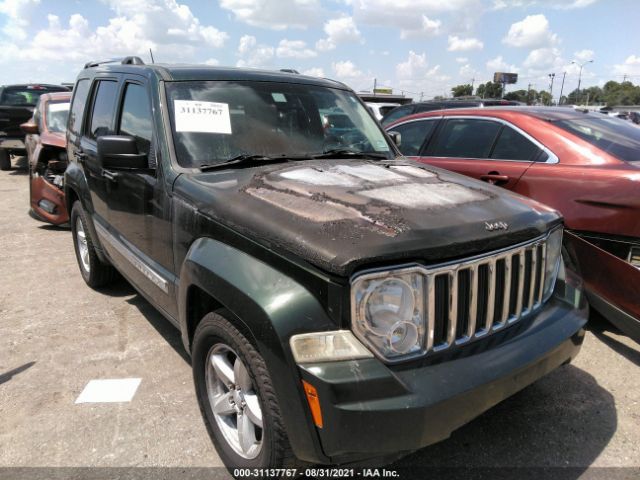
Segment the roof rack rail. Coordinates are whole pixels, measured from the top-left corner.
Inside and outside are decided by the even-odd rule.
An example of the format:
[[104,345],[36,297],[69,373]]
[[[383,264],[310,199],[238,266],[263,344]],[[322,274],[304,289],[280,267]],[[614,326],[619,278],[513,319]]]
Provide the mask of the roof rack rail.
[[144,65],[143,61],[140,57],[134,56],[126,56],[128,57],[116,58],[110,59],[102,61],[94,61],[86,63],[84,67],[85,69],[94,67],[105,64],[119,63],[123,65]]

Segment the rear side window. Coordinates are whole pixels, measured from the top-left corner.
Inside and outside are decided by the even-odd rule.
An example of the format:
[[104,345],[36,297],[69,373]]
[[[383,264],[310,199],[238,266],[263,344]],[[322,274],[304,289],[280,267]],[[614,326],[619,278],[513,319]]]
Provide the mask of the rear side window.
[[11,87],[5,87],[0,95],[0,105],[23,106],[34,106],[38,103],[40,96],[47,93],[63,91],[68,91],[67,87],[59,86],[61,87],[50,86],[46,87],[37,85],[29,85],[31,86]]
[[406,106],[398,107],[391,111],[388,115],[384,117],[381,123],[384,125],[388,125],[394,121],[406,116],[410,115],[413,111],[413,105],[408,105]]
[[89,79],[83,79],[78,81],[74,90],[74,94],[69,119],[69,123],[68,128],[71,133],[79,135],[82,123],[82,117],[84,112],[89,90],[90,83]]
[[117,82],[113,81],[103,81],[98,82],[97,86],[88,135],[89,138],[96,139],[101,136],[109,134],[111,128],[114,111],[115,100],[117,91]]
[[472,119],[449,119],[445,124],[441,131],[438,135],[434,146],[429,155],[439,157],[451,157],[485,159],[489,156],[493,144],[497,135],[501,128],[501,124],[492,121]]
[[616,118],[591,115],[586,115],[582,117],[556,121],[556,125],[623,161],[640,162],[640,129],[632,123]]
[[400,151],[407,156],[415,156],[419,155],[422,146],[425,141],[432,133],[437,122],[437,120],[423,120],[411,122],[392,128],[392,131],[395,131],[401,134],[401,140]]
[[538,153],[539,149],[534,143],[512,128],[505,126],[501,132],[491,155],[492,159],[518,160],[527,161],[532,161]]
[[145,87],[137,84],[130,83],[126,87],[119,128],[119,134],[135,137],[139,153],[149,153],[152,136],[152,131],[151,110],[148,96]]

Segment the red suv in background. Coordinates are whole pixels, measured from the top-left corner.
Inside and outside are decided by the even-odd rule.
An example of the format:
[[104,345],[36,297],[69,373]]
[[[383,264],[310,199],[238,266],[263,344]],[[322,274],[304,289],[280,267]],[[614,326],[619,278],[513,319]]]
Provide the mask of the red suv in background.
[[66,128],[69,112],[71,92],[41,94],[33,116],[29,121],[21,125],[22,131],[26,134],[25,145],[27,152],[30,189],[30,199],[31,211],[39,218],[55,225],[59,225],[68,222],[69,218],[65,202],[63,178],[67,164],[66,143]]
[[636,340],[640,342],[640,128],[629,122],[593,113],[587,113],[567,108],[502,107],[443,110],[409,116],[387,125],[386,130],[401,133],[400,151],[423,162],[477,178],[532,198],[558,210],[563,214],[567,229],[577,236],[571,243],[585,281],[591,306]]

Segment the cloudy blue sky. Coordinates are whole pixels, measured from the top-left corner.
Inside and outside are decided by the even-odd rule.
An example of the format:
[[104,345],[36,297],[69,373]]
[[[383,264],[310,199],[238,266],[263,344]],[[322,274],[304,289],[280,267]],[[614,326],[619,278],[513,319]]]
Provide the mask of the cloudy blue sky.
[[640,1],[634,0],[208,0],[0,0],[0,84],[30,81],[43,82],[73,81],[84,61],[134,54],[149,60],[148,50],[152,47],[156,62],[202,63],[269,68],[294,68],[309,74],[341,79],[356,90],[372,89],[373,83],[427,98],[448,93],[454,84],[489,81],[495,71],[519,72],[520,82],[514,88],[549,88],[549,73],[557,74],[553,92],[558,95],[562,76],[566,71],[565,93],[578,86],[578,67],[570,62],[594,60],[582,70],[583,87],[625,78],[640,84],[640,43],[637,39]]

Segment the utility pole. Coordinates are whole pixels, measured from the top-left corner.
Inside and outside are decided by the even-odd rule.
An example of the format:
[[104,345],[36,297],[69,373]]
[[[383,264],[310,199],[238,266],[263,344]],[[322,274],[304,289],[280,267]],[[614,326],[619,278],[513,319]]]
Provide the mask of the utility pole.
[[626,81],[627,76],[625,73],[623,76],[623,82],[621,83],[625,83]]
[[552,73],[548,75],[550,78],[550,88],[549,92],[551,97],[551,104],[553,104],[553,85],[555,77],[555,73]]
[[593,63],[593,60],[589,60],[589,61],[584,62],[581,64],[575,61],[572,61],[571,64],[575,64],[579,66],[579,72],[578,91],[578,95],[579,99],[581,97],[580,93],[581,81],[581,76],[582,70],[585,65],[589,63]]
[[373,94],[374,96],[376,95],[377,83],[377,78],[374,78]]
[[563,73],[563,77],[561,86],[560,97],[559,95],[559,100],[558,104],[561,105],[562,101],[563,89],[566,75],[566,71],[564,72]]
[[474,86],[475,78],[472,78],[471,83],[471,89],[472,87],[471,95],[473,95]]
[[530,99],[530,92],[532,84],[530,83],[529,82],[527,89],[527,105],[529,105],[531,104]]

